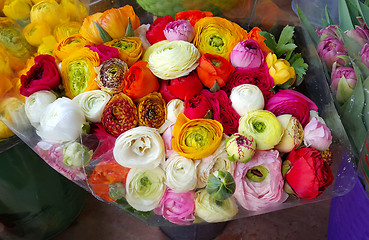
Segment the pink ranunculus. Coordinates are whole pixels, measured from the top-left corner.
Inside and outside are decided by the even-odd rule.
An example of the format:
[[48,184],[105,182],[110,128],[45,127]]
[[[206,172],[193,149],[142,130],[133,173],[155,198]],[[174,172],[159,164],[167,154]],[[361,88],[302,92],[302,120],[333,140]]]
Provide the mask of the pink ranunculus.
[[312,101],[304,95],[298,92],[293,90],[288,89],[286,90],[281,90],[270,98],[265,107],[265,109],[273,113],[277,116],[284,114],[290,114],[297,118],[304,127],[309,121],[310,119],[310,110],[318,111],[317,105]]
[[308,147],[312,147],[320,151],[324,151],[327,150],[332,142],[332,137],[330,129],[323,123],[319,121],[316,117],[313,117],[307,125],[305,126],[304,131],[304,144]]
[[171,154],[175,153],[171,145],[172,135],[173,137],[172,133],[175,122],[174,122],[166,129],[162,135],[163,143],[164,141],[165,151],[165,157],[168,158],[169,158]]
[[344,46],[343,42],[336,38],[337,37],[329,36],[324,39],[318,44],[317,49],[319,55],[322,60],[324,58],[325,63],[328,69],[331,70],[334,62],[338,62],[341,65],[345,65],[345,61],[342,58],[338,57],[343,55],[343,56],[347,55],[347,51],[344,47]]
[[348,36],[356,42],[362,47],[364,44],[369,43],[369,31],[368,27],[364,24],[363,26],[355,26],[355,28],[353,29],[351,29],[345,32],[347,36]]
[[164,218],[173,223],[180,225],[190,225],[195,219],[194,215],[195,201],[195,192],[191,191],[183,193],[176,193],[169,188],[167,188],[165,193],[158,207],[154,209],[154,212],[159,215],[163,215]]
[[270,76],[268,68],[265,63],[264,66],[257,68],[236,68],[235,72],[234,72],[229,80],[226,84],[222,89],[226,92],[229,97],[233,88],[243,84],[251,84],[256,85],[262,92],[266,102],[273,94],[270,90],[274,85],[274,79]]
[[167,40],[172,41],[182,40],[184,41],[191,42],[194,37],[195,33],[195,29],[194,28],[188,20],[175,20],[177,21],[170,22],[167,24],[164,30],[164,34]]
[[360,52],[361,60],[363,64],[369,68],[369,44],[368,43],[364,44],[364,45],[361,51]]
[[263,65],[265,61],[264,53],[263,52],[260,48],[258,42],[252,39],[248,39],[246,40],[238,43],[233,49],[230,54],[230,61],[234,67],[253,68],[257,68]]
[[211,106],[209,102],[205,96],[201,94],[185,100],[185,105],[184,114],[190,119],[203,118],[211,112]]
[[99,44],[101,45],[89,46],[85,46],[87,47],[91,50],[97,53],[99,57],[101,63],[111,58],[119,58],[119,51],[117,48],[104,45],[105,44]]
[[234,177],[236,188],[234,195],[240,205],[246,209],[255,211],[284,202],[289,197],[283,190],[284,182],[281,171],[281,167],[282,161],[277,150],[273,150],[263,151],[257,150],[251,160],[246,163],[237,162]]

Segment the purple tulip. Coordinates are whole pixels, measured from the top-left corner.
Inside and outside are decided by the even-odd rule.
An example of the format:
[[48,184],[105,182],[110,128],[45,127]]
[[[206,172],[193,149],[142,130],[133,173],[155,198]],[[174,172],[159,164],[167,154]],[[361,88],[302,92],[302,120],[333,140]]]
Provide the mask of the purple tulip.
[[238,43],[233,49],[230,54],[230,61],[234,67],[255,68],[257,68],[263,65],[265,61],[264,53],[263,52],[256,41],[252,39],[248,39],[246,40]]
[[194,27],[192,26],[188,20],[177,20],[167,24],[163,32],[167,40],[172,41],[181,40],[189,42],[191,42],[194,37],[195,33]]
[[369,43],[369,31],[368,27],[364,24],[362,27],[358,26],[355,26],[355,29],[351,29],[345,32],[347,36],[348,36],[356,42],[362,47],[365,43]]
[[329,25],[328,27],[318,30],[316,30],[316,32],[320,38],[322,40],[326,38],[327,37],[332,36],[337,38],[338,39],[339,39],[338,30],[337,30],[339,26],[337,25]]
[[369,68],[369,44],[368,43],[364,44],[364,45],[360,53],[361,57],[361,60],[363,64]]
[[323,59],[324,57],[324,60],[328,69],[331,70],[332,68],[333,63],[336,62],[340,64],[341,65],[345,65],[345,61],[341,58],[338,57],[341,55],[347,55],[347,51],[344,47],[343,42],[332,36],[328,36],[319,43],[317,49],[319,56]]
[[330,84],[331,89],[336,96],[336,98],[339,103],[343,103],[350,98],[353,92],[356,85],[357,81],[356,75],[354,70],[352,67],[348,67],[340,66],[336,63],[334,63],[331,75],[331,86]]

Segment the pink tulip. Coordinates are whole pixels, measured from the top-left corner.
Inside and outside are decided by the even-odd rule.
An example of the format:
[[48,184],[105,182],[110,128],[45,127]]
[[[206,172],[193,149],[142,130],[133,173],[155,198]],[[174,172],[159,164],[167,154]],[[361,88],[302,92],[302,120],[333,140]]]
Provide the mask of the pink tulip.
[[318,30],[316,30],[316,32],[320,38],[322,40],[329,36],[332,36],[338,39],[338,30],[337,30],[339,26],[335,25],[329,25],[328,27]]
[[304,131],[304,143],[307,147],[311,147],[316,149],[320,151],[324,151],[327,150],[332,142],[332,137],[331,132],[327,126],[323,123],[319,121],[316,117],[313,117],[307,125],[305,126]]
[[248,39],[246,40],[238,43],[233,49],[230,54],[230,60],[233,66],[236,67],[253,68],[257,68],[263,65],[265,61],[264,53],[263,52],[256,41],[252,39]]
[[331,70],[334,62],[338,62],[340,65],[344,65],[345,63],[346,62],[342,59],[338,57],[341,55],[347,55],[347,51],[344,47],[343,42],[336,38],[332,36],[328,36],[318,44],[317,51],[322,60],[324,58],[325,63],[328,69]]
[[368,43],[364,44],[364,45],[361,51],[360,50],[361,59],[362,63],[369,68],[369,44]]
[[185,20],[177,20],[167,24],[163,32],[167,40],[172,41],[182,40],[184,41],[191,42],[194,37],[195,33],[194,27],[191,25],[189,21]]
[[331,83],[330,87],[333,92],[336,96],[336,98],[339,103],[343,103],[347,101],[351,96],[352,95],[357,82],[357,80],[355,72],[353,68],[351,67],[346,67],[340,66],[339,67],[337,63],[334,63],[331,75]]
[[362,26],[355,26],[355,28],[353,29],[351,29],[345,32],[347,36],[348,36],[356,42],[362,47],[365,43],[369,43],[369,30],[365,24]]

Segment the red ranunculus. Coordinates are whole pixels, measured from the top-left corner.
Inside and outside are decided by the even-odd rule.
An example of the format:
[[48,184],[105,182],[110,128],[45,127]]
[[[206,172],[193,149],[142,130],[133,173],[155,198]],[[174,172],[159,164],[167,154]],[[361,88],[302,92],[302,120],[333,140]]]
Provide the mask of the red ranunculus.
[[192,71],[189,75],[170,80],[170,82],[168,86],[168,90],[177,98],[184,100],[187,98],[190,98],[198,94],[203,88],[203,86],[197,75],[195,71]]
[[236,69],[227,83],[222,89],[226,92],[229,97],[233,88],[243,84],[251,84],[256,85],[262,92],[266,102],[273,94],[270,90],[274,85],[273,79],[269,74],[267,66],[263,66],[259,68],[236,68]]
[[198,76],[205,87],[212,88],[217,80],[218,87],[223,87],[227,82],[231,76],[235,69],[230,62],[221,56],[208,53],[204,53],[200,58],[198,67],[196,69]]
[[205,117],[211,110],[211,106],[209,102],[205,96],[201,94],[185,100],[185,105],[184,114],[190,119],[205,118]]
[[146,33],[146,37],[150,44],[153,44],[163,40],[166,40],[166,38],[163,31],[168,23],[174,21],[174,19],[172,16],[168,15],[163,17],[158,17],[150,26],[147,32]]
[[175,21],[176,20],[178,20],[182,19],[187,20],[192,24],[190,25],[194,26],[196,22],[202,18],[207,17],[212,17],[213,15],[213,13],[205,11],[195,10],[186,10],[188,11],[178,12],[176,15]]
[[283,164],[285,166],[290,164],[290,168],[287,172],[285,176],[285,180],[296,194],[301,198],[311,199],[316,197],[324,191],[326,187],[332,184],[334,178],[330,168],[328,164],[324,161],[319,151],[313,148],[303,148],[291,151]]
[[101,63],[111,58],[119,58],[119,51],[118,49],[114,47],[110,47],[103,44],[99,44],[101,45],[89,46],[85,46],[87,47],[91,50],[97,53],[99,57]]
[[170,83],[170,80],[163,80],[160,82],[160,86],[159,91],[166,102],[167,103],[172,100],[178,98],[172,94],[169,90],[168,87]]
[[266,104],[265,109],[272,112],[277,116],[284,114],[290,114],[297,118],[304,127],[309,121],[310,119],[310,110],[318,111],[317,105],[312,101],[304,95],[298,92],[293,90],[288,89],[286,90],[281,90],[270,98]]
[[60,82],[60,77],[57,65],[56,65],[54,57],[50,55],[38,55],[34,60],[35,64],[29,70],[26,75],[22,75],[20,79],[21,81],[20,93],[28,98],[32,93],[42,90],[55,90],[59,88]]

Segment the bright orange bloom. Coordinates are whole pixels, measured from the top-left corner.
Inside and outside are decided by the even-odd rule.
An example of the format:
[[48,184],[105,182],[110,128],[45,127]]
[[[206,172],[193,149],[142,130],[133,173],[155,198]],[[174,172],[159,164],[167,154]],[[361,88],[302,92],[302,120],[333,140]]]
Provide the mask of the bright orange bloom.
[[119,57],[122,61],[126,62],[129,67],[131,67],[141,56],[143,52],[142,42],[141,41],[138,37],[124,37],[119,39],[115,39],[104,44],[108,46],[117,48],[119,52]]
[[186,10],[188,11],[178,12],[176,15],[175,20],[179,20],[182,19],[187,20],[192,24],[190,25],[195,26],[195,23],[202,18],[207,17],[212,17],[214,13],[210,12],[197,10]]
[[80,34],[76,34],[65,38],[61,40],[55,48],[54,53],[55,56],[61,61],[71,55],[72,53],[85,46],[91,44],[91,43]]
[[260,28],[256,27],[255,27],[248,33],[248,38],[251,39],[252,39],[258,42],[260,48],[267,53],[273,52],[265,45],[264,41],[266,38],[258,34],[258,33],[263,31]]

